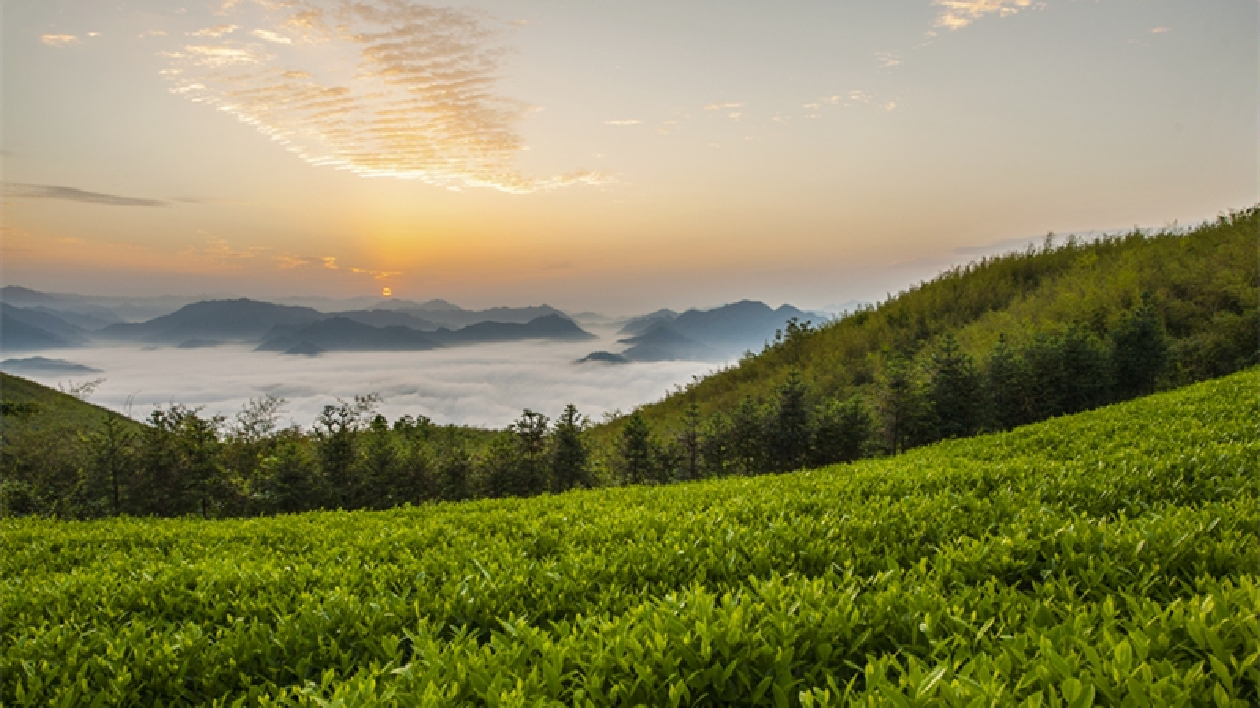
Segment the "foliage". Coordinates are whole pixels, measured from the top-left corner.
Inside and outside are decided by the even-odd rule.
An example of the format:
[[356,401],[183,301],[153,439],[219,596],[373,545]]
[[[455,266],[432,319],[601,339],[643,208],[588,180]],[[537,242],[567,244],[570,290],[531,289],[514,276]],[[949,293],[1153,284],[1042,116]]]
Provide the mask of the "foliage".
[[29,517],[0,520],[6,553],[0,554],[0,701],[5,705],[708,705],[1145,705],[1248,706],[1260,703],[1260,512],[1254,473],[1260,466],[1260,370],[998,434],[953,440],[895,456],[796,474],[716,479],[679,485],[622,487],[520,499],[234,520],[118,518],[81,523]]

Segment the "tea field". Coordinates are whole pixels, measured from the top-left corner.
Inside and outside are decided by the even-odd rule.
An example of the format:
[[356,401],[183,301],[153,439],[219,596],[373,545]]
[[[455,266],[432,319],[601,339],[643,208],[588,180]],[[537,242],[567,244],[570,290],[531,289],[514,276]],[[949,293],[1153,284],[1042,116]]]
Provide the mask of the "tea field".
[[307,705],[312,706],[528,705],[1251,706],[1260,704],[1260,471],[1260,371],[1253,371],[1001,434],[942,443],[900,456],[772,477],[732,478],[661,487],[627,487],[528,499],[448,504],[374,513],[322,513],[231,521],[117,519],[97,522],[3,520],[0,560],[0,702],[7,706]]

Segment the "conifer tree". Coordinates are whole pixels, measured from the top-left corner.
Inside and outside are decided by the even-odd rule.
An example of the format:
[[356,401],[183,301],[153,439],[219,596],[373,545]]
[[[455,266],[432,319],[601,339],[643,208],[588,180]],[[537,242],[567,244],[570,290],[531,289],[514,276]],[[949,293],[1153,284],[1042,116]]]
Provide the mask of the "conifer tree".
[[573,404],[568,404],[556,422],[552,434],[550,459],[552,489],[556,492],[561,492],[578,487],[592,487],[594,481],[590,466],[589,453],[584,438],[585,422]]
[[1150,292],[1143,292],[1141,304],[1123,314],[1111,335],[1111,346],[1117,396],[1122,399],[1153,393],[1159,376],[1168,363],[1169,346],[1162,319],[1153,304]]
[[774,410],[770,440],[772,464],[775,471],[787,471],[804,467],[807,463],[812,442],[811,412],[806,400],[808,390],[798,370],[791,370],[786,382],[779,388],[777,404]]
[[928,402],[931,408],[936,434],[942,438],[965,437],[979,431],[982,408],[981,393],[981,378],[970,356],[963,352],[953,333],[946,333],[930,356],[931,380],[928,390]]
[[1027,370],[1022,360],[1018,358],[1014,349],[1008,342],[1004,334],[1000,334],[998,341],[989,353],[984,372],[984,394],[989,407],[988,422],[999,430],[1008,430],[1031,421],[1027,405]]
[[865,455],[873,433],[873,423],[869,410],[861,398],[853,396],[843,402],[831,399],[818,406],[815,416],[814,442],[811,455],[812,465],[823,465],[856,460]]
[[618,456],[618,471],[624,484],[643,484],[655,480],[655,458],[650,428],[640,412],[635,411],[628,418],[622,430],[617,450]]

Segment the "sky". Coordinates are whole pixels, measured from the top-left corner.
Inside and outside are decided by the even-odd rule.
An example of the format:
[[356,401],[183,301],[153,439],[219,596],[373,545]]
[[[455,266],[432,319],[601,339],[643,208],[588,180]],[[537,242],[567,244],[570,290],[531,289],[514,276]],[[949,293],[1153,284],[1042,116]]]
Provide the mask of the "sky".
[[400,0],[5,0],[3,7],[3,282],[49,291],[117,295],[363,296],[384,293],[416,300],[440,297],[471,307],[536,304],[620,314],[757,299],[809,308],[884,297],[954,264],[1055,233],[1191,224],[1257,202],[1257,6],[1252,0],[982,0],[536,2],[484,0],[439,5]]

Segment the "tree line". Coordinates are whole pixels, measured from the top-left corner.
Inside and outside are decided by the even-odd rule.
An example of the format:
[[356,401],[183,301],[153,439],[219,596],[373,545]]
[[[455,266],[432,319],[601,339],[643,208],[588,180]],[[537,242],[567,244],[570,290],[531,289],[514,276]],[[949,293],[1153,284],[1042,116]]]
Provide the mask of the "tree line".
[[[619,484],[661,484],[719,476],[777,473],[899,452],[943,439],[1001,430],[1154,392],[1169,365],[1170,341],[1158,312],[1147,295],[1102,336],[1082,324],[1039,334],[1017,346],[1001,337],[981,361],[966,354],[950,332],[913,355],[889,348],[880,353],[874,381],[842,399],[822,396],[800,371],[792,371],[770,397],[746,396],[734,407],[704,415],[693,401],[675,425],[653,427],[640,411],[620,418],[609,442],[592,439],[590,420],[569,404],[555,419],[528,409],[502,432],[439,425],[422,416],[404,416],[391,422],[375,411],[381,399],[371,394],[325,406],[309,430],[280,425],[284,400],[272,397],[251,400],[231,420],[177,404],[155,409],[141,425],[111,414],[92,432],[70,435],[39,425],[39,409],[27,403],[4,406],[4,443],[0,450],[0,501],[6,514],[46,514],[77,518],[128,515],[227,517],[290,513],[321,509],[384,509],[406,504],[524,496]],[[811,333],[811,324],[792,321],[772,347],[790,347]]]

